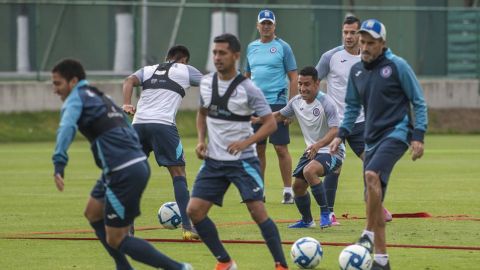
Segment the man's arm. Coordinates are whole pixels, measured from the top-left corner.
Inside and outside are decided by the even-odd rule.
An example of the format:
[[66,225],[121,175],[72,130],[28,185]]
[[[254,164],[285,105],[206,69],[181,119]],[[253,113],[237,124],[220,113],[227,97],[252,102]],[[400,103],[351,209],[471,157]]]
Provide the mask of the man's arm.
[[198,109],[196,118],[197,138],[197,145],[195,149],[196,154],[199,159],[205,159],[206,157],[206,142],[205,144],[207,127],[206,120],[208,109],[202,107]]
[[192,66],[188,65],[187,64],[187,68],[189,73],[189,82],[191,86],[199,86],[201,80],[203,76],[203,75],[199,70]]
[[338,127],[331,127],[324,137],[323,137],[315,143],[308,147],[306,151],[308,154],[307,158],[311,159],[314,159],[319,149],[326,146],[330,144],[336,136],[338,132]]
[[277,128],[277,124],[272,114],[271,113],[264,116],[260,117],[261,122],[263,123],[259,129],[253,135],[242,141],[233,142],[228,146],[227,150],[230,154],[235,155],[242,151],[246,148],[252,144],[260,141],[264,139],[268,136],[275,132]]
[[140,80],[133,74],[128,77],[125,80],[123,84],[123,104],[122,108],[126,113],[130,114],[134,114],[135,112],[135,108],[131,103],[131,99],[133,91],[133,87],[139,86],[140,84]]
[[289,79],[289,100],[298,94],[298,74],[297,70],[293,70],[288,72],[287,75]]

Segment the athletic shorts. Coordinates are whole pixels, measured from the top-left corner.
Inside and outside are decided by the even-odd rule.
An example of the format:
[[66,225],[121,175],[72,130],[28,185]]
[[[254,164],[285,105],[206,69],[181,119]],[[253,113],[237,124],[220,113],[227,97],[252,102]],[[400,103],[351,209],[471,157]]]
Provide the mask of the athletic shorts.
[[406,143],[394,138],[386,138],[378,143],[374,148],[370,150],[365,152],[364,171],[372,171],[380,175],[381,183],[382,184],[383,196],[385,195],[386,188],[388,184],[389,178],[393,168],[397,161],[401,158],[408,148],[408,146]]
[[148,156],[153,150],[158,166],[185,166],[184,152],[176,126],[172,125],[159,124],[155,123],[148,123],[144,124],[132,124],[137,133],[144,152]]
[[259,160],[255,157],[241,160],[231,161],[220,161],[212,159],[206,159],[201,167],[193,186],[191,197],[200,198],[211,202],[222,207],[224,195],[232,182],[238,189],[243,202],[248,201],[258,201],[263,199],[263,181],[261,177]]
[[359,158],[364,151],[365,147],[364,133],[365,127],[365,122],[358,122],[360,123],[355,123],[355,124],[350,134],[346,138],[346,140],[355,154],[356,154]]
[[[261,141],[257,142],[257,145],[265,145],[267,141],[267,138],[269,138],[269,142],[274,145],[287,145],[290,143],[289,130],[289,126],[284,124],[283,122],[277,122],[277,130],[272,134],[268,137]],[[272,104],[270,105],[272,112],[273,112],[281,110],[286,105],[284,104]],[[252,126],[255,133],[261,126],[261,124],[253,124]]]
[[[320,175],[320,177],[333,173],[339,169],[343,163],[341,159],[326,153],[317,153],[314,159],[322,165],[324,169],[324,175]],[[300,178],[305,180],[303,173],[304,167],[308,165],[312,160],[308,158],[305,152],[300,159],[297,166],[294,171],[292,175],[293,177]]]
[[125,227],[130,225],[136,217],[140,215],[140,203],[141,197],[146,186],[150,175],[150,170],[147,159],[127,167],[118,171],[112,172],[105,176],[103,174],[96,183],[91,192],[91,197],[104,202],[104,220],[106,225],[112,227]]

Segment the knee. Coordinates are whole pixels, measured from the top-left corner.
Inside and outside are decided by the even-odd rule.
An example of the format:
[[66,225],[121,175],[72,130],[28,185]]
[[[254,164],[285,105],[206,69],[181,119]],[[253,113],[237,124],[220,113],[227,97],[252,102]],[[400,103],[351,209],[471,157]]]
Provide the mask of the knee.
[[290,156],[289,155],[288,149],[287,145],[274,145],[275,150],[278,156],[278,157],[282,158]]
[[310,179],[323,175],[323,171],[322,168],[314,167],[316,166],[311,166],[311,164],[309,164],[305,166],[303,170],[303,174],[307,180]]
[[88,208],[87,207],[84,211],[84,215],[87,220],[91,223],[101,220],[104,217],[100,215]]
[[107,233],[106,240],[107,244],[112,248],[116,250],[118,250],[125,236],[121,237],[115,236],[117,235],[112,235]]
[[201,221],[204,217],[204,216],[201,212],[199,207],[193,204],[189,203],[186,210],[187,212],[188,217],[190,218],[193,223],[197,223]]
[[308,187],[306,183],[299,184],[301,183],[299,182],[304,180],[296,180],[292,186],[292,188],[294,195],[298,197],[298,196],[302,196],[306,194],[307,188]]
[[376,172],[370,171],[366,171],[364,177],[365,177],[365,181],[367,188],[378,190],[380,193],[381,191],[381,187],[380,176]]

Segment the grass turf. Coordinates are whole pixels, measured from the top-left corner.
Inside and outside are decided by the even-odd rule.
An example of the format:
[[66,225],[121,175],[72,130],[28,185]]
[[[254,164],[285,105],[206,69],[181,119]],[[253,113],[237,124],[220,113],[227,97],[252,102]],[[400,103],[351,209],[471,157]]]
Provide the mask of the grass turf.
[[[52,167],[50,159],[54,142],[0,144],[0,236],[24,235],[33,236],[31,232],[53,232],[69,230],[88,230],[89,226],[82,214],[89,192],[100,172],[94,165],[88,145],[85,141],[77,140],[71,147],[69,165],[66,170],[66,184],[64,193],[57,192],[52,179]],[[407,154],[397,165],[391,177],[385,205],[394,213],[417,212],[427,211],[434,216],[467,215],[480,218],[480,185],[478,181],[480,158],[480,136],[436,135],[427,137],[425,157],[413,163]],[[3,269],[113,269],[112,262],[98,241],[9,240],[0,238],[0,263]],[[398,219],[387,225],[387,241],[391,244],[462,246],[480,247],[480,221],[445,218],[417,219]],[[398,248],[390,248],[389,252],[393,269],[476,269],[480,263],[480,251]],[[252,224],[240,224],[251,219],[235,188],[230,188],[225,198],[224,208],[213,207],[210,216],[218,225],[221,238],[231,240],[262,240],[258,227]],[[361,163],[350,151],[341,174],[335,211],[338,217],[347,212],[351,216],[364,217],[364,211]],[[165,168],[159,168],[151,157],[152,175],[142,201],[142,216],[136,220],[136,227],[158,226],[156,214],[159,206],[164,202],[173,200],[173,190],[170,178]],[[311,236],[322,242],[350,242],[355,240],[363,229],[364,219],[340,219],[342,225],[324,230],[318,228],[295,230],[287,229],[288,223],[277,223],[283,241],[293,241],[304,236]],[[267,188],[267,210],[274,220],[291,220],[299,218],[295,206],[281,204],[281,182],[275,155],[271,145],[268,149]],[[191,262],[197,270],[212,269],[215,261],[204,244],[172,243],[153,243],[157,248],[178,260]],[[265,245],[238,244],[226,244],[226,248],[242,269],[273,269],[273,263]],[[187,138],[183,140],[187,162],[187,178],[191,187],[200,163],[194,156],[195,139]],[[338,269],[337,260],[341,247],[324,246],[324,257],[319,269]],[[180,239],[180,230],[156,229],[136,232],[139,237]],[[295,135],[289,148],[295,164],[303,149],[303,139]],[[58,237],[94,237],[93,233],[71,233],[59,235],[40,235]],[[283,245],[285,253],[292,269],[296,269],[289,258],[290,245]],[[319,215],[318,206],[312,205],[312,211],[317,220]],[[151,269],[143,265],[132,262],[136,269]]]

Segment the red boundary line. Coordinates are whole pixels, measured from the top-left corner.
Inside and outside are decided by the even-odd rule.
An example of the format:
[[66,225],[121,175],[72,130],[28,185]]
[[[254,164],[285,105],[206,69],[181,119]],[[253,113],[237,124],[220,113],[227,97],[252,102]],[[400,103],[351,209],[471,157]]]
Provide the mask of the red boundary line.
[[[449,246],[443,245],[439,246],[429,245],[417,245],[395,244],[387,244],[387,247],[402,248],[430,249],[458,250],[480,251],[480,247],[464,246]],[[78,238],[70,237],[3,237],[3,239],[20,240],[61,240],[84,241],[89,241],[98,240],[97,238],[89,237]],[[201,241],[195,240],[164,239],[158,238],[145,238],[146,241],[153,242],[176,243],[202,243]],[[264,244],[264,241],[254,240],[224,240],[221,242],[228,244]],[[347,246],[353,243],[327,242],[320,243],[325,246]],[[295,242],[291,241],[283,241],[282,244],[287,245],[291,245]]]

